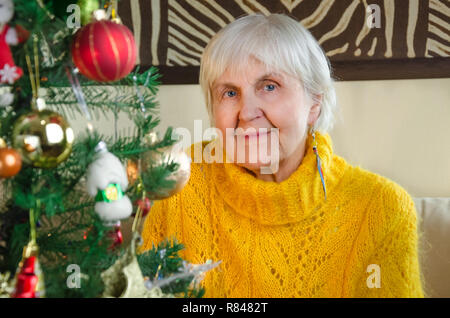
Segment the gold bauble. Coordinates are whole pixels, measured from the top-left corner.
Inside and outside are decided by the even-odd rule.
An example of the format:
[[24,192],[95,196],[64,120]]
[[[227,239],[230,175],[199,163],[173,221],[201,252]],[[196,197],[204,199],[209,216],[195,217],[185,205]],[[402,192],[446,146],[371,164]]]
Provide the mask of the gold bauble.
[[151,132],[145,135],[143,139],[144,139],[144,144],[148,146],[150,146],[156,143],[159,139],[158,135],[155,131],[151,131]]
[[165,165],[171,162],[179,164],[178,170],[172,173],[167,179],[175,181],[171,189],[165,188],[156,193],[148,192],[147,197],[151,200],[159,200],[167,198],[181,191],[187,183],[189,181],[190,173],[191,158],[184,152],[181,146],[181,142],[174,145],[161,148],[156,151],[150,151],[145,153],[142,157],[142,167],[145,172],[150,168]]
[[3,140],[5,139],[0,138],[0,149],[3,148],[5,148],[7,145],[5,141]]
[[59,114],[50,110],[43,110],[41,111],[33,111],[19,117],[14,124],[13,129],[13,146],[21,155],[24,162],[38,168],[53,168],[68,158],[71,152],[74,136],[73,131],[64,118]]

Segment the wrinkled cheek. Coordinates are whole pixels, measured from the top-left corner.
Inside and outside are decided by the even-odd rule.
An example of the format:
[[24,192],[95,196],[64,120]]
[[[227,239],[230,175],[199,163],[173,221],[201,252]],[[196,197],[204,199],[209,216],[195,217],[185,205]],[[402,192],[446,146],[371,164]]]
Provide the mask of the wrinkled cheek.
[[225,132],[223,135],[223,144],[222,148],[223,148],[226,154],[226,158],[227,162],[235,162],[237,161],[236,152],[236,138],[233,133]]
[[264,164],[269,164],[279,162],[281,146],[280,141],[280,134],[278,129],[272,129],[269,134],[267,134],[266,138],[261,138],[258,149],[258,159],[259,163]]

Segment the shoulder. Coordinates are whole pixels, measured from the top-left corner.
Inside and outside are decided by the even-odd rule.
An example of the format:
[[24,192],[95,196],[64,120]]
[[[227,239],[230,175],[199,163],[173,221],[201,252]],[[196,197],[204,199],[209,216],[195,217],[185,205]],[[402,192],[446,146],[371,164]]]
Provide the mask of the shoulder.
[[412,198],[405,188],[396,182],[389,178],[380,174],[368,170],[359,166],[354,166],[349,164],[342,158],[338,156],[334,156],[334,160],[341,169],[345,166],[349,171],[348,175],[349,181],[353,184],[355,184],[363,189],[366,196],[371,195],[366,192],[372,190],[372,196],[375,202],[385,205],[391,205],[396,204],[400,206],[408,205],[412,202]]
[[385,208],[389,208],[389,207],[401,210],[408,210],[413,202],[412,197],[405,188],[396,182],[389,178],[373,172],[364,169],[360,167],[354,167],[355,173],[359,178],[363,179],[367,183],[372,183],[374,191],[373,196],[373,201]]
[[383,232],[388,232],[398,227],[400,223],[412,223],[416,222],[417,215],[413,199],[406,189],[396,182],[389,178],[367,170],[358,166],[351,166],[352,178],[354,183],[361,187],[361,193],[370,200],[367,205],[367,220],[370,224],[375,225]]

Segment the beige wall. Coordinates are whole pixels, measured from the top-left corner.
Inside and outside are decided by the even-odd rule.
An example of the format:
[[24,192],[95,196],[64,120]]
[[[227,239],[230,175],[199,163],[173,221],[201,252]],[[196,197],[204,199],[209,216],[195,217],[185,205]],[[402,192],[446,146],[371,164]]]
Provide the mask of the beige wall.
[[331,133],[335,143],[336,152],[352,163],[387,177],[400,184],[414,196],[450,197],[450,79],[430,79],[426,80],[409,80],[354,82],[345,82],[337,83],[337,93],[343,119]]
[[[428,79],[420,80],[368,81],[342,82],[335,83],[340,107],[340,119],[330,134],[334,143],[335,152],[346,159],[351,164],[359,166],[387,177],[400,184],[415,197],[450,197],[450,79]],[[162,85],[157,98],[160,104],[161,124],[159,128],[164,131],[167,126],[189,128],[193,137],[194,120],[203,119],[205,129],[209,123],[199,85]],[[96,126],[106,133],[114,133],[113,120],[104,120]],[[126,117],[121,116],[118,125],[120,129],[126,129],[131,124]],[[72,124],[77,132],[82,125],[79,119],[73,119]]]

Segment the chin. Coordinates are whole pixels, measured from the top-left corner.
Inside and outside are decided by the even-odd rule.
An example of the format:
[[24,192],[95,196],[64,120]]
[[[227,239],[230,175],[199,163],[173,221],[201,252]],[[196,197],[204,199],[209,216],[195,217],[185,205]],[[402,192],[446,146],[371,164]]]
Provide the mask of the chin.
[[[249,170],[255,171],[259,170],[260,172],[262,168],[271,166],[272,164],[273,159],[270,154],[271,153],[267,154],[267,157],[263,159],[262,161],[260,157],[255,155],[252,157],[249,157],[247,152],[245,159],[245,162],[238,162],[237,160],[233,161],[239,166],[243,167]],[[257,159],[255,160],[254,160],[255,157]],[[250,160],[250,158],[254,159]]]
[[269,164],[265,164],[258,162],[256,163],[235,163],[239,166],[247,169],[253,171],[259,170],[263,167],[268,165]]

